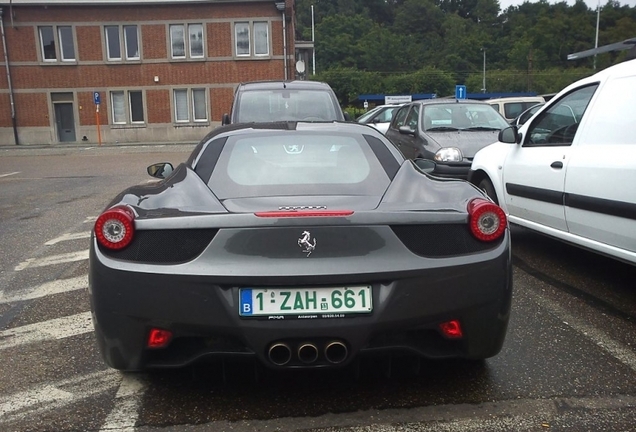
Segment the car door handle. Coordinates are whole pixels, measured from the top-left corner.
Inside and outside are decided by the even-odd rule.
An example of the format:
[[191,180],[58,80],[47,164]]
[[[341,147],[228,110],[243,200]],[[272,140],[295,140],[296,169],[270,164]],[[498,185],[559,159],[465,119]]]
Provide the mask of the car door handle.
[[563,163],[560,161],[556,161],[551,164],[551,166],[552,168],[559,169],[563,168]]

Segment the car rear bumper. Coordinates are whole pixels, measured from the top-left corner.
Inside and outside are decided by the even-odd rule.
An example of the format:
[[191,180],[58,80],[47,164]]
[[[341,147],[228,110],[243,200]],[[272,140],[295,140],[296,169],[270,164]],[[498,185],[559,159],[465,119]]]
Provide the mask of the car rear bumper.
[[[106,363],[118,369],[131,370],[183,366],[209,356],[235,356],[254,357],[269,367],[321,367],[346,365],[358,355],[397,351],[405,351],[429,358],[461,357],[466,358],[486,358],[498,353],[503,343],[509,315],[512,290],[510,249],[508,238],[493,253],[484,254],[488,259],[442,266],[409,273],[388,280],[368,274],[349,274],[342,277],[343,284],[368,284],[372,286],[374,308],[371,314],[359,315],[344,318],[292,317],[270,319],[240,318],[238,311],[239,287],[244,286],[239,279],[236,284],[220,283],[213,276],[143,273],[113,269],[101,263],[92,248],[90,264],[90,290],[93,319],[99,344]],[[166,329],[173,333],[173,339],[165,349],[146,349],[145,344],[150,328]],[[451,340],[442,336],[438,327],[441,322],[459,319],[465,336],[461,339]],[[273,363],[268,352],[276,343],[290,347],[291,359],[283,365]],[[331,362],[325,354],[325,348],[335,342],[343,345],[346,353],[341,361]],[[304,344],[316,346],[316,360],[307,363],[298,358],[298,348]],[[262,278],[262,286],[292,286],[289,280],[269,276]]]

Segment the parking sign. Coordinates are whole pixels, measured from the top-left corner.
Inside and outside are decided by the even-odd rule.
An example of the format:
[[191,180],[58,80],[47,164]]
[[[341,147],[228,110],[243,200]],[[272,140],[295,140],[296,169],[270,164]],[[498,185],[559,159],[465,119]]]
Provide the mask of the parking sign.
[[95,105],[99,105],[101,101],[100,98],[100,93],[98,92],[94,92],[94,101]]
[[456,93],[455,95],[456,99],[466,99],[467,95],[466,86],[464,85],[456,85]]

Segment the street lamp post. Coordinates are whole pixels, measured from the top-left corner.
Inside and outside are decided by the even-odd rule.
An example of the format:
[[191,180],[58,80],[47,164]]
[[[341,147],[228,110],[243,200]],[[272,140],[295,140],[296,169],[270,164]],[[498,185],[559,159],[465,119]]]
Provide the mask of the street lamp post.
[[[598,0],[597,11],[596,33],[595,42],[595,49],[599,48],[598,47],[599,32],[600,12],[600,0]],[[595,71],[596,69],[596,64],[597,54],[594,54],[593,70]]]
[[486,49],[484,48],[482,48],[483,54],[483,76],[482,89],[482,93],[486,93]]

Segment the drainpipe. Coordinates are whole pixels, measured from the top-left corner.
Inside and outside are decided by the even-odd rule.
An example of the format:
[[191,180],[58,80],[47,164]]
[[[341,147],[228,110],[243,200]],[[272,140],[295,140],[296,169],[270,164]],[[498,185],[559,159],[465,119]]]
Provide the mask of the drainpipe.
[[17,128],[16,112],[10,71],[6,40],[3,21],[3,14],[4,10],[0,7],[0,27],[3,46],[4,55],[7,77],[8,87],[10,98],[11,113],[13,130],[14,134],[15,145],[19,145],[19,140]]
[[282,12],[283,26],[283,37],[284,59],[284,79],[288,81],[288,70],[287,47],[287,42],[286,19],[286,12],[285,14],[286,3],[285,1],[275,2],[275,4],[278,10]]

